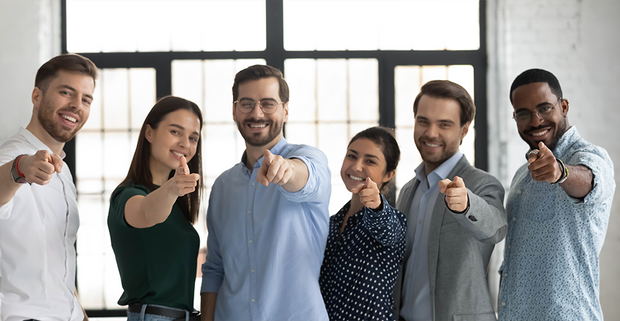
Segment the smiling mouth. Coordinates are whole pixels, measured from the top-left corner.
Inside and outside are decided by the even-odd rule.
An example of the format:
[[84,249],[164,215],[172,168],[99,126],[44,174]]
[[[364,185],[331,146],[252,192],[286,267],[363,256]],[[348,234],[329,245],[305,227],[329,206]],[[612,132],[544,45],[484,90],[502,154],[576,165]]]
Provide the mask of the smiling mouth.
[[535,137],[539,137],[544,135],[548,133],[550,131],[548,130],[542,130],[544,131],[536,132],[531,132],[530,135]]
[[433,147],[439,147],[442,145],[436,144],[434,144],[426,142],[424,143],[426,146]]
[[354,176],[349,174],[349,178],[350,178],[357,181],[362,181],[365,179],[360,177]]
[[263,128],[267,127],[267,124],[263,124],[265,123],[261,124],[250,124],[249,127],[252,128]]
[[172,151],[172,155],[173,154],[180,157],[185,157],[185,155],[174,151]]
[[73,123],[76,123],[77,121],[77,119],[73,117],[66,115],[61,115],[61,117]]

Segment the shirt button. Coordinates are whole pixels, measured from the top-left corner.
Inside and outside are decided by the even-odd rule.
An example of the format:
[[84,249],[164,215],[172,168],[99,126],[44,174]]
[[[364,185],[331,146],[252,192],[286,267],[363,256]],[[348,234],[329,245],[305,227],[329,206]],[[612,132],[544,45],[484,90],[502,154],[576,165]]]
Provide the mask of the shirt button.
[[253,273],[256,271],[253,269],[250,271]]
[[255,299],[252,299],[251,302],[255,302]]
[[507,277],[507,273],[504,273],[503,276],[506,277]]
[[514,216],[512,220],[515,221],[516,221],[516,218]]
[[252,240],[249,240],[250,245],[252,242]]
[[251,185],[254,186],[255,184],[253,181]]
[[506,246],[510,249],[511,247],[511,245]]
[[504,302],[502,302],[501,305],[504,306],[507,304]]
[[251,211],[248,211],[248,214],[251,214]]

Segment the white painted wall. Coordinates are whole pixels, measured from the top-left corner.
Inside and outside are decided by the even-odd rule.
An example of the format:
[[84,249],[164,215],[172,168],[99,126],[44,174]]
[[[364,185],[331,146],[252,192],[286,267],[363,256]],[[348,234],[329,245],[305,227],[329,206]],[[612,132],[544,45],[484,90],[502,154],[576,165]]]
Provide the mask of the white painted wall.
[[0,142],[4,141],[15,133],[20,126],[24,127],[28,124],[32,111],[31,94],[34,87],[34,81],[36,72],[43,63],[61,52],[60,43],[60,0],[0,0],[0,116]]
[[[616,175],[616,184],[620,189],[620,125],[620,112],[617,105],[620,83],[620,19],[620,2],[615,0],[489,0],[487,5],[489,69],[488,78],[490,157],[490,171],[508,187],[516,169],[525,162],[523,155],[528,146],[519,138],[514,122],[511,118],[512,108],[509,101],[509,88],[514,78],[524,70],[536,67],[551,71],[558,77],[565,97],[569,99],[570,105],[568,116],[571,125],[576,126],[583,138],[606,149],[614,162]],[[614,200],[606,240],[600,257],[601,275],[600,297],[606,320],[620,320],[620,212],[618,192]]]

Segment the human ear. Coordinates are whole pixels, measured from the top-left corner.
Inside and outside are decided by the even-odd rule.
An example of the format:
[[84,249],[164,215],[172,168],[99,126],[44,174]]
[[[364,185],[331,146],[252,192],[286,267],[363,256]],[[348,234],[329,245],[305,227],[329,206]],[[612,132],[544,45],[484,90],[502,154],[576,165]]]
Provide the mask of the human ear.
[[154,132],[153,128],[148,124],[146,126],[145,137],[149,143],[152,143],[152,140],[154,135],[153,131]]

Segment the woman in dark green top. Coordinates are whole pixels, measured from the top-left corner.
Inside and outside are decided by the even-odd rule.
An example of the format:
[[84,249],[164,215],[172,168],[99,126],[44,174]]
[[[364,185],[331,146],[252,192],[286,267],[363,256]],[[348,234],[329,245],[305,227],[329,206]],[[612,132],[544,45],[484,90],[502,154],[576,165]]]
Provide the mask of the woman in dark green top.
[[192,224],[197,220],[200,207],[202,166],[200,131],[202,126],[202,116],[197,104],[179,97],[167,96],[157,102],[147,116],[141,129],[135,153],[126,178],[112,193],[108,219],[108,227],[124,290],[118,305],[128,305],[128,320],[161,320],[161,316],[172,318],[186,318],[193,312],[194,290],[199,242],[199,237]]

